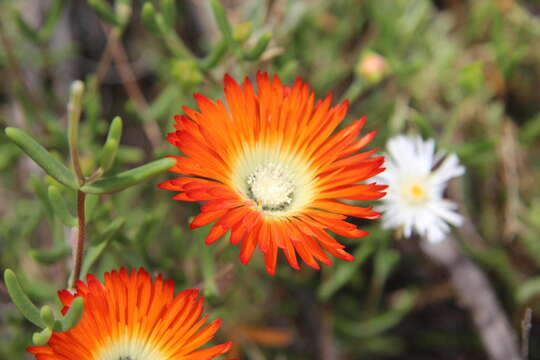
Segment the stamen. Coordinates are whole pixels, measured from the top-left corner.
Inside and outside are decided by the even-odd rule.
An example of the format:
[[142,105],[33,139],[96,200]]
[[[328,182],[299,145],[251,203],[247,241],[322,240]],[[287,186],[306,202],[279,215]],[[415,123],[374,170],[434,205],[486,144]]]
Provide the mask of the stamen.
[[403,191],[405,199],[412,205],[418,204],[423,202],[427,199],[428,195],[426,191],[425,184],[420,181],[416,181],[408,183],[404,186]]
[[264,210],[277,211],[286,209],[292,202],[295,188],[294,179],[290,170],[282,165],[273,163],[269,163],[257,166],[253,172],[247,177],[248,192],[248,196],[258,204]]

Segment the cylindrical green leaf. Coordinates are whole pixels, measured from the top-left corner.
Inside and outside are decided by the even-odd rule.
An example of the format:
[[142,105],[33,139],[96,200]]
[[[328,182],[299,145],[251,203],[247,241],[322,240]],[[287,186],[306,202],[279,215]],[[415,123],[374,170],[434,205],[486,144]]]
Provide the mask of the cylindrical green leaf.
[[175,23],[176,19],[176,0],[161,0],[161,4],[160,5],[165,21],[167,25],[171,30],[171,31],[174,30]]
[[521,128],[519,136],[520,141],[527,145],[531,145],[540,135],[540,113],[533,118],[527,121]]
[[51,308],[47,305],[45,305],[41,308],[40,312],[40,316],[45,326],[52,329],[54,327],[55,321],[54,315]]
[[47,265],[51,265],[56,263],[63,258],[69,253],[69,249],[66,247],[62,248],[55,248],[51,250],[47,251],[36,250],[34,249],[30,251],[30,256],[40,263]]
[[259,58],[266,49],[269,43],[272,38],[272,33],[264,33],[259,39],[256,44],[252,49],[248,50],[245,51],[243,55],[243,59],[251,61],[258,60]]
[[115,4],[115,9],[116,19],[120,22],[121,26],[121,27],[125,27],[129,21],[131,17],[132,13],[132,5],[130,0],[117,0]]
[[41,145],[29,135],[20,129],[9,127],[5,129],[6,135],[16,144],[42,168],[47,173],[61,183],[75,190],[78,188],[77,182],[73,174],[70,170],[54,157]]
[[225,11],[219,0],[210,0],[210,2],[214,15],[217,24],[223,34],[223,35],[228,42],[232,42],[232,36],[233,32]]
[[41,41],[47,41],[50,37],[54,30],[64,7],[64,0],[53,0],[51,4],[49,12],[48,12],[45,24],[39,31],[39,37]]
[[145,2],[142,9],[142,20],[145,25],[150,32],[154,35],[156,36],[160,36],[161,34],[160,28],[156,20],[156,11],[153,5],[149,2]]
[[178,36],[176,32],[169,29],[168,28],[164,17],[162,13],[157,13],[154,18],[157,26],[160,31],[160,33],[171,52],[173,52],[176,58],[185,58],[194,59],[195,57],[191,52],[182,39]]
[[218,65],[221,59],[222,59],[228,48],[228,42],[224,39],[223,39],[211,48],[209,54],[205,58],[200,61],[199,65],[202,71],[207,71],[213,68]]
[[100,18],[105,21],[115,26],[122,26],[122,22],[117,18],[113,10],[108,3],[103,0],[88,0],[88,2],[94,9]]
[[114,162],[118,149],[121,138],[122,132],[122,122],[121,118],[117,116],[113,120],[109,129],[108,136],[100,155],[99,161],[101,169],[105,172],[110,169]]
[[39,262],[46,265],[50,265],[55,264],[70,253],[70,249],[66,245],[64,237],[64,226],[58,218],[54,218],[52,223],[53,227],[53,245],[51,249],[46,251],[32,249],[29,255]]
[[84,278],[92,266],[95,262],[100,257],[103,252],[107,247],[109,243],[116,233],[122,228],[125,223],[125,218],[116,218],[112,223],[108,225],[101,238],[91,244],[88,248],[85,255],[81,271],[81,278]]
[[25,293],[21,287],[14,272],[7,268],[4,272],[4,281],[10,296],[17,309],[22,313],[25,318],[34,324],[39,327],[45,327],[40,315],[40,311],[31,301]]
[[250,36],[252,34],[253,28],[253,23],[251,22],[244,22],[234,26],[233,31],[233,39],[238,43],[242,43],[246,41]]
[[110,139],[106,141],[106,142],[102,149],[99,160],[100,166],[104,173],[105,172],[110,169],[114,162],[117,152],[119,144],[116,140]]
[[91,222],[94,218],[94,215],[98,206],[97,206],[99,202],[99,196],[95,195],[91,195],[87,194],[85,204],[85,210],[86,220],[87,224]]
[[62,196],[58,187],[53,185],[48,187],[48,194],[50,202],[53,208],[55,214],[61,221],[65,225],[70,227],[74,227],[78,225],[78,221],[76,217],[72,215],[68,208],[64,198]]
[[122,134],[123,124],[121,117],[117,116],[116,116],[111,123],[110,127],[108,132],[107,139],[111,139],[115,140],[119,143],[120,143]]
[[15,21],[18,27],[20,33],[21,33],[26,37],[32,41],[37,42],[39,42],[40,39],[38,31],[35,30],[26,23],[22,16],[19,12],[16,12],[15,17]]
[[47,343],[52,335],[52,329],[50,328],[46,328],[40,332],[37,332],[33,334],[32,339],[33,344],[37,346],[41,346],[47,344]]
[[93,183],[84,185],[81,189],[84,193],[97,194],[113,193],[134,185],[140,182],[158,174],[170,168],[175,165],[176,160],[169,158],[160,159],[136,168],[105,178],[97,180]]
[[[205,248],[200,255],[201,260],[201,269],[204,281],[204,290],[205,296],[211,297],[217,295],[219,291],[216,281],[216,267],[212,252],[208,252]],[[203,244],[202,240],[199,244]]]
[[66,315],[60,319],[61,326],[63,331],[69,330],[77,325],[82,317],[84,309],[84,299],[79,296],[74,299]]

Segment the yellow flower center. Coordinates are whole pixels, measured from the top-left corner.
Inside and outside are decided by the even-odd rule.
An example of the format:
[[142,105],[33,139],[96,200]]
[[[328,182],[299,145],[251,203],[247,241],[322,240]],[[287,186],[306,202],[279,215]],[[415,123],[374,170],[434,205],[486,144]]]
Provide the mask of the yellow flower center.
[[428,196],[423,183],[417,182],[412,182],[405,187],[404,191],[404,195],[407,201],[412,204],[418,204],[424,202]]

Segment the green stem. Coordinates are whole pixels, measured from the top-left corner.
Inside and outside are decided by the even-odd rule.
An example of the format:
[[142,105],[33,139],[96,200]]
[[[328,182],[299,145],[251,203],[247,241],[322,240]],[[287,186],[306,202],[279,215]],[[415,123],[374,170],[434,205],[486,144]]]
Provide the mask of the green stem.
[[73,275],[71,281],[70,288],[74,288],[76,282],[80,276],[83,259],[86,226],[85,221],[85,200],[86,194],[79,190],[77,193],[77,205],[78,225],[78,229],[77,240],[74,253],[74,264]]

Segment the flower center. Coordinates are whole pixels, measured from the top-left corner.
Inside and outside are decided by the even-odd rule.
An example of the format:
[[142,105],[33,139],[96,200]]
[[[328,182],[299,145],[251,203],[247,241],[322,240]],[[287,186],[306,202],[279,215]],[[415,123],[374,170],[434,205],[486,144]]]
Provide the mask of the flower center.
[[253,172],[247,178],[248,196],[258,204],[263,210],[278,211],[287,209],[292,202],[295,188],[293,175],[289,169],[281,165],[273,163],[268,163],[257,166]]
[[169,357],[164,354],[157,347],[149,343],[147,339],[137,338],[129,335],[125,335],[110,342],[97,350],[92,359],[101,360],[164,360]]
[[423,183],[416,182],[412,182],[405,187],[404,192],[405,197],[408,202],[412,204],[417,204],[421,203],[426,200],[428,196],[425,188]]

